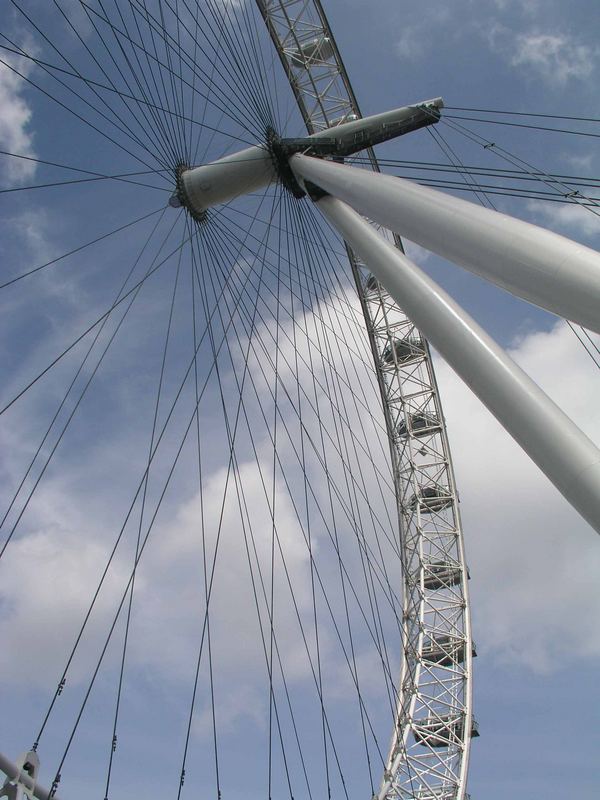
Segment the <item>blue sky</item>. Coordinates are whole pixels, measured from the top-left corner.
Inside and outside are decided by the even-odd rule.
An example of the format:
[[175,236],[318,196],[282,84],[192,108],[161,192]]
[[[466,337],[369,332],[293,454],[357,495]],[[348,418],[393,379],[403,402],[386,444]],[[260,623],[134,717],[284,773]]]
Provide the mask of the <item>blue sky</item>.
[[[274,369],[291,382],[298,372],[305,382],[305,434],[322,443],[334,479],[360,505],[362,494],[374,498],[365,517],[390,557],[383,530],[391,508],[379,423],[362,412],[377,401],[371,374],[357,359],[369,357],[339,257],[341,246],[326,235],[327,265],[310,249],[301,265],[316,281],[289,269],[298,254],[267,221],[314,241],[320,236],[316,216],[293,228],[292,209],[272,193],[231,204],[196,254],[209,308],[229,275],[212,328],[197,350],[208,382],[200,407],[204,490],[200,506],[194,434],[187,440],[156,522],[138,575],[111,799],[151,790],[175,797],[197,649],[203,596],[201,521],[219,519],[240,381],[244,380],[245,412],[236,435],[237,472],[257,537],[255,563],[269,568],[272,500],[301,619],[313,636],[309,558],[294,506],[304,501],[297,449],[300,426],[291,398],[282,400],[278,451],[290,485],[279,471],[272,487],[273,449],[266,423],[272,424]],[[593,798],[598,790],[599,552],[597,538],[446,366],[438,362],[438,375],[455,463],[470,571],[475,642],[475,712],[482,736],[473,743],[469,790],[474,798]],[[117,532],[145,470],[171,300],[174,310],[156,420],[159,432],[193,353],[190,254],[173,255],[148,280],[119,328],[126,301],[111,315],[74,387],[81,392],[112,333],[117,332],[0,563],[0,676],[2,687],[1,749],[12,756],[30,746]],[[364,115],[441,95],[447,106],[599,118],[598,8],[595,0],[500,0],[408,3],[331,0],[324,5]],[[2,282],[137,218],[149,218],[1,291],[3,405],[112,304],[123,281],[128,290],[190,235],[175,211],[163,211],[172,185],[157,174],[130,177],[149,186],[107,180],[1,195]],[[212,616],[224,794],[265,795],[265,770],[255,755],[264,750],[269,708],[264,661],[232,478],[223,513],[223,539]],[[482,324],[596,442],[600,441],[599,372],[569,329],[553,317],[408,244],[408,252]],[[10,53],[3,58],[96,124],[96,131],[4,67],[0,74],[0,149],[111,176],[162,166],[33,64]],[[466,121],[470,139],[445,122],[437,128],[464,165],[512,168],[481,142],[492,141],[539,172],[594,177],[598,171],[597,124],[526,118],[526,123],[578,129],[597,138]],[[44,781],[50,783],[98,652],[130,573],[137,531],[138,502],[41,747]],[[7,505],[92,340],[89,335],[2,416],[2,501]],[[66,798],[103,792],[124,626],[121,619],[62,775],[61,794]],[[319,594],[325,693],[351,797],[368,796],[370,787],[354,735],[360,723],[350,674]],[[280,562],[276,563],[277,633],[308,759],[322,770],[314,685]],[[318,449],[307,446],[315,545],[325,587],[339,581],[330,533],[337,520],[351,584],[365,586],[345,500],[328,496]],[[101,84],[107,80],[53,5],[34,0],[21,5],[58,47],[58,53],[12,8],[1,25],[4,33],[37,58],[57,65],[62,54]],[[600,220],[579,206],[489,195],[497,208],[598,248]],[[214,791],[211,715],[205,655],[193,723],[185,792]],[[365,701],[384,750],[387,745],[389,718],[381,666],[355,601],[354,641]],[[256,139],[226,114],[237,100],[234,84],[222,106],[187,110],[206,125],[195,154],[208,161]],[[196,401],[188,380],[161,444],[148,481],[148,509],[157,501]],[[3,189],[82,177],[80,173],[1,155]],[[445,163],[448,157],[425,130],[379,148],[381,159]],[[118,78],[89,18],[75,0],[59,3],[111,78]],[[300,124],[264,36],[264,66],[290,134],[300,133]],[[347,469],[336,453],[336,425],[328,396],[333,385],[336,405],[347,402],[344,428]],[[244,302],[228,329],[231,345],[219,358],[221,384],[208,369],[239,295]],[[72,393],[42,451],[49,453],[75,402]],[[381,625],[394,643],[394,616],[385,608]],[[261,296],[252,336],[247,335],[257,285]],[[274,795],[287,792],[283,771],[275,768]],[[362,470],[360,456],[371,442],[373,466]],[[217,527],[207,522],[207,549],[213,553]],[[126,143],[136,157],[113,144],[103,133]],[[105,91],[106,103],[120,113],[119,100]],[[140,140],[159,141],[150,125]],[[331,335],[323,358],[315,347]],[[334,796],[343,796],[338,778],[333,776]],[[85,97],[110,116],[89,90]],[[198,296],[198,331],[205,320]]]

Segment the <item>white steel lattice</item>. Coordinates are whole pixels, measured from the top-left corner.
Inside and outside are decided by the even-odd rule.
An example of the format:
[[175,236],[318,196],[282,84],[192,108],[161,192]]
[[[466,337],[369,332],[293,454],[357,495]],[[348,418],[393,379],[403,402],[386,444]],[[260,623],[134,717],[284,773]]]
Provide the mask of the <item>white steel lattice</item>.
[[[457,495],[446,433],[428,344],[386,291],[348,249],[377,370],[394,471],[404,577],[403,662],[392,741],[379,797],[422,800],[463,800],[465,793],[470,739],[477,734],[471,715],[471,664],[474,651],[471,638],[466,570]],[[309,133],[315,132],[361,116],[360,111],[319,0],[256,0],[278,52]],[[372,169],[379,170],[374,153],[369,150]]]

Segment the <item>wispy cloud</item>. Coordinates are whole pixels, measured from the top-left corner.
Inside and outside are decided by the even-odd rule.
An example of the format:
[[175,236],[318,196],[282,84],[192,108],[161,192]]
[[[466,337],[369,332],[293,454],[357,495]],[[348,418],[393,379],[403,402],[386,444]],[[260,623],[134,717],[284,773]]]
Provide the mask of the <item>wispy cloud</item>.
[[427,262],[431,257],[431,252],[422,247],[404,239],[404,246],[406,254],[412,261],[421,266]]
[[534,14],[539,10],[540,4],[540,0],[493,0],[495,6],[501,11],[506,11],[512,8],[516,8],[520,11],[527,14]]
[[[210,602],[213,650],[224,664],[219,673],[223,682],[244,662],[250,708],[246,712],[257,720],[252,686],[265,671],[257,607],[258,603],[263,630],[269,629],[264,592],[268,590],[273,525],[270,503],[276,508],[277,530],[275,601],[277,609],[277,639],[289,682],[307,682],[311,674],[309,657],[299,628],[300,622],[311,648],[314,640],[309,551],[294,505],[302,511],[303,491],[297,453],[286,439],[287,430],[279,430],[278,455],[287,466],[290,486],[278,478],[274,495],[268,485],[274,452],[252,403],[247,401],[261,472],[254,461],[238,461],[235,478],[224,468],[204,467],[203,500],[194,492],[176,490],[168,523],[158,522],[142,561],[136,582],[135,629],[130,640],[131,664],[178,682],[194,662],[204,606],[202,531],[205,525],[208,566],[217,550],[215,587]],[[36,641],[44,640],[48,658],[44,667],[31,658],[32,667],[25,677],[28,683],[45,685],[49,672],[54,679],[61,665],[61,656],[71,640],[111,546],[108,532],[119,519],[97,526],[98,505],[117,505],[108,483],[130,484],[132,441],[127,437],[112,438],[106,430],[106,446],[96,445],[83,472],[77,459],[67,456],[61,461],[61,479],[48,480],[38,489],[42,500],[38,511],[29,508],[23,529],[7,551],[3,568],[11,571],[11,580],[0,586],[0,604],[5,608],[0,630],[5,640],[12,639],[14,623],[33,650]],[[112,598],[97,608],[86,654],[98,649],[99,639],[127,582],[132,562],[132,529],[126,539],[117,552],[105,596]],[[325,522],[315,518],[311,524],[312,552],[317,554],[325,588],[337,571],[337,559],[324,529]],[[5,680],[20,685],[19,650],[6,650],[0,661],[0,672]],[[273,384],[273,364],[263,363],[265,375],[253,358],[250,369],[264,403]],[[283,381],[292,380],[294,363],[291,337],[282,336],[278,369]],[[315,501],[327,509],[327,487],[319,477],[317,459],[307,433],[306,460],[314,466]],[[352,408],[349,395],[348,433],[354,427],[359,445],[375,434],[358,414],[362,406]],[[321,663],[337,670],[342,656],[330,643],[327,629],[319,631]],[[322,331],[321,315],[331,312],[331,303],[307,314],[306,333],[314,342]],[[323,365],[314,364],[321,419],[330,420],[325,399]],[[377,484],[366,468],[357,488],[376,497]],[[330,472],[341,486],[345,477],[328,444]],[[349,539],[346,566],[351,571],[362,564]],[[308,343],[298,340],[301,373],[308,370]],[[303,421],[318,442],[319,432],[308,408],[304,408]],[[341,371],[354,357],[348,346],[333,363]],[[347,317],[337,322],[338,346],[346,345]],[[7,485],[16,485],[20,473],[7,459]],[[66,585],[59,602],[53,606],[52,595],[59,580]],[[44,607],[44,615],[34,617],[28,598]],[[356,637],[357,654],[373,647]],[[22,433],[6,452],[17,452],[24,439]],[[44,630],[57,630],[57,636],[45,642]],[[161,630],[162,647],[155,647],[155,630]],[[296,432],[298,420],[291,414],[288,423]],[[83,668],[72,677],[75,684],[85,673]],[[242,499],[247,518],[241,519],[239,505]],[[268,326],[265,322],[260,334],[268,340]],[[27,591],[30,580],[36,583],[35,591]],[[219,425],[211,418],[212,430]],[[256,581],[256,598],[251,581]]]
[[398,39],[396,45],[396,52],[399,57],[406,60],[416,58],[423,50],[423,46],[421,32],[414,27],[408,27],[403,30]]
[[556,229],[565,235],[574,237],[581,236],[589,237],[600,236],[600,217],[598,213],[599,209],[593,209],[577,203],[569,204],[548,203],[543,201],[529,201],[527,205],[528,209],[539,223],[552,229]]
[[517,35],[510,61],[512,66],[532,69],[537,75],[548,83],[562,86],[572,79],[584,79],[590,76],[594,70],[597,56],[596,50],[589,46],[578,42],[566,34],[530,33]]
[[507,25],[497,21],[485,30],[485,35],[494,51],[501,55],[510,67],[529,77],[542,81],[551,87],[563,88],[572,81],[581,81],[590,77],[596,69],[598,61],[598,48],[585,43],[566,33],[559,33],[554,29],[546,31],[536,27],[522,33],[511,24]]
[[[35,157],[33,132],[31,128],[32,110],[23,93],[25,82],[11,67],[25,75],[31,69],[15,59],[4,57],[10,67],[0,63],[0,149],[20,155]],[[4,181],[14,184],[31,177],[35,172],[36,166],[35,162],[22,159],[3,157],[1,162]]]
[[566,152],[563,156],[566,163],[567,163],[576,169],[588,174],[591,174],[593,170],[594,159],[592,153],[582,154],[577,154]]
[[410,23],[404,14],[402,18],[402,24],[395,48],[397,55],[403,60],[415,61],[428,57],[435,40],[431,31],[445,27],[451,15],[450,10],[442,3],[433,3],[419,9],[414,18],[414,22]]
[[[498,659],[516,662],[536,671],[549,671],[567,666],[574,658],[600,658],[600,639],[596,623],[600,610],[600,596],[597,579],[600,562],[596,534],[568,506],[555,489],[474,396],[443,363],[438,371],[461,494],[468,558],[471,566],[474,615],[474,637],[480,646]],[[549,333],[538,332],[523,338],[512,350],[512,356],[593,440],[600,441],[600,416],[597,403],[598,374],[573,334],[562,321]]]

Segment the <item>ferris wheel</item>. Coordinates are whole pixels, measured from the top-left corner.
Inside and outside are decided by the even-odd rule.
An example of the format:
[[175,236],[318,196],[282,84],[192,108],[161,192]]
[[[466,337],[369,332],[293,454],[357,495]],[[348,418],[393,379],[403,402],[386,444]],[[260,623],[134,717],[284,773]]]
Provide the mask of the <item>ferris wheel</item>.
[[[3,557],[39,536],[39,516],[56,501],[42,481],[60,457],[62,437],[76,429],[66,468],[87,436],[76,428],[82,407],[98,425],[90,451],[121,439],[132,454],[145,442],[125,501],[123,465],[102,454],[113,496],[123,499],[124,521],[105,509],[115,537],[88,553],[90,590],[81,602],[48,704],[37,699],[32,746],[18,762],[1,756],[9,796],[60,797],[85,716],[101,682],[109,737],[96,778],[106,797],[119,797],[115,774],[139,747],[126,739],[124,687],[150,668],[161,672],[176,639],[197,644],[176,657],[189,671],[175,794],[212,787],[219,796],[251,786],[258,738],[269,795],[368,794],[381,800],[461,800],[466,796],[470,741],[479,734],[472,711],[472,641],[467,571],[453,466],[428,342],[444,356],[585,518],[600,527],[600,452],[455,303],[403,255],[400,234],[591,330],[598,330],[600,272],[597,254],[560,237],[459,200],[380,174],[373,146],[438,124],[444,104],[440,97],[363,118],[319,0],[257,0],[257,9],[244,2],[133,2],[80,4],[71,17],[59,2],[41,19],[16,2],[13,13],[28,35],[4,34],[5,68],[43,95],[64,162],[45,163],[89,175],[74,182],[122,187],[119,197],[103,192],[105,209],[115,202],[112,231],[89,225],[98,207],[67,199],[61,210],[80,215],[83,238],[67,251],[10,275],[4,286],[22,282],[93,245],[109,242],[89,276],[63,293],[46,286],[30,303],[49,303],[47,329],[68,305],[74,324],[37,350],[24,338],[29,374],[20,374],[2,410],[12,414],[23,397],[29,414],[49,420],[33,444],[4,518]],[[101,165],[71,166],[81,128],[91,136]],[[57,765],[49,791],[38,784],[39,755],[48,746]],[[92,466],[90,481],[55,488],[61,500],[90,494],[99,479]],[[180,587],[187,601],[179,615],[198,605],[195,629],[169,617]],[[104,275],[126,253],[114,294],[110,297]],[[117,368],[131,376],[139,394],[114,387]],[[178,502],[168,499],[180,463],[186,467]],[[140,629],[155,642],[150,653],[135,641],[136,613]],[[255,678],[259,663],[266,681],[259,713]],[[72,682],[80,696],[62,715],[61,704]],[[46,744],[54,719],[67,746]],[[78,302],[96,293],[103,298],[81,317]],[[59,532],[61,548],[80,546],[71,533]],[[113,341],[121,341],[122,360],[111,366]],[[109,427],[124,408],[124,417],[113,438]],[[89,516],[102,510],[92,500],[85,507]],[[134,249],[130,230],[145,232]],[[349,264],[355,294],[342,272]],[[204,744],[195,755],[194,736]]]

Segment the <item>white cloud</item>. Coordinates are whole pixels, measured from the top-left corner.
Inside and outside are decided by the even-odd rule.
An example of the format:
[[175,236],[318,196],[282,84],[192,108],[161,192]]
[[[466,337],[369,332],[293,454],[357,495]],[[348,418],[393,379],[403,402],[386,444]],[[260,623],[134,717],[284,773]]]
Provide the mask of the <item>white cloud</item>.
[[541,201],[529,201],[527,207],[539,223],[547,227],[561,232],[565,235],[575,237],[582,235],[591,237],[600,235],[600,208],[591,209],[579,203],[568,204],[552,203]]
[[590,153],[584,155],[580,155],[569,153],[564,153],[564,160],[569,164],[578,170],[582,170],[585,173],[589,174],[593,167],[593,155]]
[[[59,491],[46,491],[31,524],[33,531],[9,544],[3,559],[0,603],[3,613],[0,619],[0,673],[3,683],[49,688],[55,686],[90,600],[90,587],[96,585],[108,553],[107,545],[93,535],[98,532],[62,500]],[[109,575],[69,675],[69,681],[77,682],[90,675],[116,593],[127,577],[125,566],[117,561],[116,568]]]
[[[455,455],[472,576],[475,635],[481,649],[539,670],[562,666],[574,657],[600,657],[600,635],[595,631],[600,602],[596,585],[600,559],[597,540],[446,366],[438,371]],[[1,640],[15,642],[0,658],[2,677],[8,682],[48,686],[55,679],[107,552],[106,533],[95,517],[101,503],[110,504],[99,478],[103,471],[119,482],[119,469],[126,473],[131,441],[106,441],[105,448],[92,451],[93,487],[67,479],[48,485],[43,502],[3,569],[11,574],[0,586],[0,604],[5,615]],[[139,571],[128,670],[144,671],[180,686],[188,681],[194,666],[204,604],[199,497],[190,491],[173,499],[171,512],[158,522]],[[219,707],[224,733],[245,724],[259,730],[264,723],[265,693],[257,690],[264,682],[265,667],[234,484],[225,509],[212,610],[214,659],[219,665]],[[528,335],[515,345],[514,356],[596,439],[600,439],[597,378],[586,355],[563,324],[550,333]],[[278,528],[305,629],[312,643],[310,580],[310,564],[302,533],[284,485],[276,488]],[[311,684],[312,676],[278,555],[277,634],[288,679],[299,692]],[[333,325],[339,339],[330,338],[330,359],[341,374],[354,361],[352,331],[348,318],[355,310],[331,299],[307,315],[306,333],[314,343],[327,324]],[[252,460],[241,462],[239,473],[253,521],[257,558],[269,580],[271,522],[267,498]],[[118,556],[106,599],[98,608],[86,655],[71,680],[83,679],[130,571],[131,552]],[[322,663],[331,683],[330,702],[344,703],[354,688],[334,635],[321,630]],[[381,687],[379,658],[363,629],[357,639],[357,661],[369,698]],[[322,524],[313,530],[317,543],[317,559],[332,596],[339,592],[335,559]],[[218,520],[225,476],[221,467],[205,477],[205,518]],[[348,390],[348,430],[354,430],[358,444],[377,432],[360,430],[361,417]],[[267,475],[273,452],[261,422],[253,418],[253,428]],[[289,468],[296,498],[303,493],[293,482],[298,468],[281,426],[278,452]],[[291,381],[292,346],[280,333],[280,374]],[[273,367],[260,355],[267,379],[260,379],[257,362],[250,366],[265,400],[273,383]],[[201,737],[210,729],[210,709],[200,700],[193,730]],[[326,444],[332,474],[341,486],[345,477],[330,445]],[[356,468],[352,474],[365,479],[368,497],[378,496],[374,478]],[[317,497],[327,506],[327,488],[321,472],[315,472]],[[356,545],[343,515],[336,506],[348,551]],[[307,358],[306,336],[297,331],[299,354]],[[309,430],[319,434],[305,402],[305,422]],[[214,521],[207,538],[210,557],[215,545]],[[33,657],[40,643],[47,657],[43,665]],[[267,323],[259,331],[272,353]],[[332,431],[331,411],[321,405],[323,417]],[[298,436],[298,420],[288,411],[293,433]],[[316,363],[316,376],[322,385],[326,371]],[[28,658],[27,670],[18,670],[23,654]],[[329,621],[320,596],[324,630]],[[244,665],[244,682],[232,677]],[[264,599],[260,599],[263,623],[267,622]],[[299,364],[300,371],[308,381],[307,364]],[[361,618],[349,597],[359,627]],[[350,388],[358,392],[358,376]]]
[[540,6],[540,0],[493,0],[494,3],[499,10],[504,11],[508,9],[512,6],[518,6],[521,11],[528,14],[535,14],[538,10]]
[[[42,623],[49,639],[43,639],[49,657],[43,667],[32,658],[26,681],[35,685],[55,680],[98,577],[119,522],[115,488],[131,484],[133,438],[127,434],[113,437],[107,431],[105,440],[95,441],[84,457],[61,457],[60,482],[51,480],[39,490],[44,501],[37,512],[29,510],[21,539],[10,546],[2,569],[11,569],[11,581],[0,585],[4,641],[28,641],[33,651]],[[144,670],[179,685],[188,679],[195,660],[204,607],[200,506],[197,493],[177,489],[165,522],[158,521],[138,573],[128,665],[134,670]],[[235,486],[231,481],[225,507],[211,614],[212,645],[221,683],[229,687],[242,662],[245,668],[241,696],[224,708],[224,725],[235,727],[234,710],[257,723],[260,718],[255,689],[264,682],[265,666]],[[303,419],[313,439],[305,441],[307,463],[311,464],[314,499],[311,494],[313,551],[334,612],[343,616],[336,554],[314,505],[318,500],[328,521],[332,518],[326,482],[314,451],[320,449],[318,424],[309,406],[311,395],[306,338],[297,332],[300,355],[306,360],[298,366],[310,392],[303,399]],[[298,609],[314,663],[314,631],[309,554],[284,481],[280,478],[276,489],[277,527]],[[275,595],[277,639],[288,682],[297,686],[312,685],[313,677],[277,546]],[[252,520],[254,564],[260,563],[268,591],[272,521],[265,489],[252,459],[239,464],[239,479]],[[331,299],[307,313],[307,331],[314,344],[330,325],[338,333],[330,355],[333,367],[343,375],[356,356],[349,316],[359,312],[357,302],[351,308]],[[381,495],[372,471],[358,467],[345,474],[336,455],[333,415],[325,397],[325,371],[321,362],[315,364],[320,411],[328,428],[325,442],[329,471],[340,488],[353,475],[359,499],[363,490],[382,520]],[[124,553],[118,551],[106,603],[98,608],[84,666],[92,661],[131,570],[132,530]],[[323,671],[329,670],[334,685],[344,686],[334,697],[341,702],[353,688],[344,657],[332,629],[319,584],[320,648]],[[207,521],[208,560],[212,559],[225,479],[225,468],[205,470],[204,512]],[[351,461],[362,455],[367,442],[376,443],[378,434],[347,394],[348,417],[345,427]],[[360,594],[364,579],[354,533],[335,496],[333,500],[347,568]],[[278,453],[286,467],[294,499],[303,514],[303,485],[297,458],[280,423]],[[263,423],[246,397],[263,474],[269,484],[274,454]],[[356,613],[355,645],[361,671],[368,677],[374,673],[371,641],[365,632],[350,588],[349,604]],[[19,653],[11,647],[0,664],[4,680],[20,683]],[[281,340],[279,367],[281,378],[293,387],[291,339]],[[252,368],[263,401],[269,402],[267,388],[273,381],[273,368],[261,355],[266,380],[254,362]],[[34,442],[34,433],[24,436],[19,415],[8,452],[20,453]],[[26,599],[32,582],[36,589],[30,595],[46,609],[41,620],[32,615]],[[298,418],[287,409],[286,416],[298,447]],[[15,486],[19,470],[7,460],[7,485]],[[259,585],[259,602],[264,631],[269,629],[265,601]],[[53,593],[58,582],[66,587],[60,602],[53,605]],[[385,448],[375,452],[381,470],[388,469]],[[207,710],[199,706],[198,732],[203,732]],[[363,508],[363,534],[369,537],[369,516]],[[355,371],[352,391],[365,391]],[[239,454],[247,445],[244,434],[238,433]],[[75,684],[86,674],[83,667],[71,676]],[[271,353],[267,323],[260,330]],[[357,440],[356,455],[352,455],[351,431]],[[60,554],[66,551],[70,556],[61,562]],[[155,647],[158,630],[162,646]],[[23,557],[33,549],[36,557]],[[366,352],[365,339],[358,341]]]
[[410,61],[421,60],[428,57],[435,39],[432,33],[440,28],[446,28],[452,13],[445,3],[432,3],[420,7],[414,18],[414,24],[407,23],[409,18],[404,11],[400,19],[400,25],[401,31],[399,36],[396,40],[395,49],[397,54],[401,59]]
[[[443,363],[438,370],[461,496],[467,555],[471,567],[474,635],[481,648],[503,660],[509,659],[541,671],[564,667],[580,658],[600,658],[600,633],[596,622],[600,614],[600,591],[597,584],[600,571],[600,549],[597,534],[577,515],[476,398]],[[599,373],[566,325],[560,322],[551,332],[530,334],[517,344],[511,353],[515,359],[596,443],[600,441]]]
[[396,43],[396,52],[402,59],[411,60],[419,56],[423,51],[423,43],[422,38],[417,28],[413,27],[405,27],[402,32]]
[[[228,692],[219,698],[217,714],[218,728],[221,736],[230,734],[242,725],[248,725],[248,722],[260,729],[265,728],[264,699],[253,687],[238,684],[229,685]],[[202,710],[194,716],[193,725],[193,732],[204,739],[212,739],[213,733],[212,710],[211,705],[207,704]]]
[[[79,505],[69,501],[70,481],[50,481],[38,494],[35,508],[26,519],[25,533],[8,546],[2,564],[0,640],[11,645],[0,650],[0,674],[5,682],[47,686],[56,680],[105,565],[118,525],[108,533],[90,519],[83,496]],[[155,525],[138,570],[130,651],[131,664],[150,669],[173,682],[186,677],[195,661],[205,604],[204,596],[200,502],[197,495],[182,504],[172,523]],[[244,662],[248,697],[254,696],[251,687],[265,666],[233,476],[225,505],[211,604],[212,643],[221,681],[237,672],[239,664]],[[87,678],[128,581],[133,561],[134,522],[119,547],[80,649],[81,657],[69,674],[69,683]],[[260,591],[258,564],[269,587],[271,522],[262,484],[252,464],[241,465],[238,476],[252,520],[253,539],[249,539],[264,628],[269,629],[265,600]],[[285,495],[279,490],[276,494],[278,535],[300,613],[310,611],[309,596],[308,553]],[[280,555],[276,555],[276,595],[278,640],[286,662],[288,679],[304,679],[309,666],[302,648]],[[204,511],[207,522],[207,557],[209,571],[214,553],[226,473],[221,469],[205,481]],[[161,631],[161,648],[156,648],[156,630]],[[42,661],[35,655],[44,652]]]
[[432,257],[432,253],[424,248],[405,239],[403,241],[406,255],[416,264],[422,266]]
[[510,58],[511,66],[522,67],[536,72],[538,76],[550,84],[562,86],[571,80],[582,80],[589,77],[595,69],[596,51],[588,45],[578,43],[566,34],[530,33],[516,35]]
[[[35,156],[31,126],[32,110],[22,93],[26,82],[5,64],[0,64],[0,148],[12,153],[33,157]],[[3,156],[1,161],[3,165],[4,179],[12,183],[17,183],[32,176],[35,172],[36,166],[35,162]],[[31,71],[31,67],[19,60],[9,57],[4,57],[6,61],[21,73],[26,75]]]
[[[256,583],[263,628],[268,634],[269,624],[260,582],[260,573],[269,592],[272,524],[265,492],[254,463],[240,465],[237,488],[242,492],[252,520],[251,528],[241,522],[234,476],[230,476],[227,498],[224,507],[210,607],[213,652],[222,679],[239,672],[239,664],[243,662],[251,682],[264,674],[265,663],[246,548],[246,536]],[[155,532],[141,570],[147,588],[138,601],[145,611],[136,621],[136,651],[141,662],[154,665],[161,673],[176,677],[187,673],[194,658],[204,613],[204,589],[200,499],[198,494],[181,505],[175,519]],[[277,532],[300,612],[309,608],[308,553],[287,498],[283,492],[276,490]],[[276,624],[280,648],[285,652],[291,673],[298,677],[305,675],[306,665],[295,660],[297,628],[281,559],[276,544]],[[206,523],[206,543],[209,577],[215,551],[227,472],[223,468],[207,478],[204,488],[204,512]],[[153,647],[153,630],[163,630],[163,648]],[[190,607],[198,610],[190,617],[184,611]],[[150,590],[160,580],[160,593]]]

